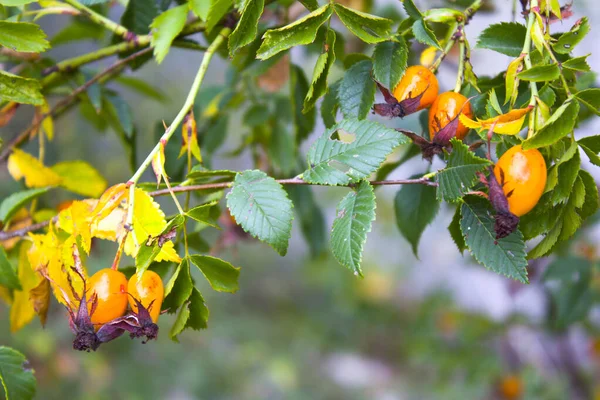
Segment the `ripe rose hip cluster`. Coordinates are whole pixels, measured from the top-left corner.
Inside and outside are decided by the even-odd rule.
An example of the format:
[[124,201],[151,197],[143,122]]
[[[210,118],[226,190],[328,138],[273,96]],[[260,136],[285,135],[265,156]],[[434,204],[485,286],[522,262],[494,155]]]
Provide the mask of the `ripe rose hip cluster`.
[[[390,117],[402,117],[423,109],[429,108],[428,123],[430,141],[409,131],[400,131],[411,138],[421,149],[424,159],[431,160],[435,154],[442,154],[444,149],[451,151],[451,138],[464,140],[470,129],[458,119],[461,114],[472,120],[473,114],[469,99],[457,92],[450,91],[439,94],[439,86],[436,76],[429,68],[422,66],[412,66],[407,68],[402,78],[391,93],[388,89],[377,83],[386,103],[374,105],[374,112],[380,115]],[[481,175],[481,180],[489,189],[488,197],[496,211],[495,228],[497,238],[505,237],[512,233],[517,227],[520,217],[532,210],[539,201],[544,191],[547,178],[547,170],[545,161],[542,155],[537,149],[524,150],[517,144],[504,153],[490,171],[489,179]],[[477,142],[470,147],[474,149],[483,143]],[[488,136],[488,149],[491,136],[493,126]],[[487,158],[492,158],[489,150]]]
[[[158,333],[157,323],[164,295],[164,289],[162,281],[159,275],[152,271],[144,271],[140,279],[136,273],[128,280],[123,273],[113,269],[107,268],[99,271],[84,282],[84,292],[79,301],[79,306],[77,310],[68,309],[70,316],[70,325],[73,332],[76,336],[73,342],[73,349],[85,351],[96,350],[101,344],[115,339],[120,336],[126,331],[130,333],[131,338],[144,337],[148,340],[155,339]],[[126,310],[129,303],[130,310]]]

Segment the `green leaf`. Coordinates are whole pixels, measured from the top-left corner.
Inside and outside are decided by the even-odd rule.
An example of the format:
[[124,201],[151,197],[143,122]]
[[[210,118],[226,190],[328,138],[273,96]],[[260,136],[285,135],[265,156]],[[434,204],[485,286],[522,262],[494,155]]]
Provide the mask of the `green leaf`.
[[211,0],[211,4],[207,16],[206,21],[207,25],[206,29],[207,33],[211,33],[215,26],[217,26],[222,19],[229,10],[233,4],[233,0]]
[[158,255],[160,253],[161,249],[155,241],[150,246],[146,243],[142,243],[135,258],[135,264],[136,272],[141,275],[145,271],[147,270],[150,265]]
[[330,17],[332,13],[332,8],[328,4],[321,7],[302,18],[292,23],[281,28],[268,30],[263,37],[263,41],[257,53],[257,58],[263,60],[267,59],[280,52],[299,45],[305,45],[311,43],[315,40],[318,30]]
[[191,295],[189,299],[189,303],[188,307],[190,312],[189,317],[185,326],[186,329],[190,328],[195,330],[206,329],[209,316],[209,311],[201,294],[197,288],[194,288]]
[[339,87],[341,84],[341,80],[337,80],[334,84],[330,85],[328,90],[321,104],[321,116],[326,127],[330,128],[336,124],[336,118],[339,107],[338,95]]
[[2,286],[9,289],[22,290],[16,271],[16,270],[9,261],[6,254],[4,249],[0,247],[0,286]]
[[338,92],[338,98],[341,110],[346,118],[352,118],[365,119],[370,111],[375,99],[376,86],[371,76],[372,64],[371,60],[364,60],[355,64],[346,71],[340,85]]
[[409,17],[416,20],[417,19],[421,19],[423,16],[414,3],[413,0],[402,0],[403,6],[404,9]]
[[590,160],[590,162],[597,166],[600,166],[600,158],[598,155],[600,152],[600,135],[585,137],[581,139],[577,142],[584,151],[588,156]]
[[552,81],[559,78],[560,74],[560,70],[557,64],[552,64],[548,65],[539,65],[521,72],[517,75],[519,79],[527,81],[538,82]]
[[580,169],[580,155],[575,144],[576,149],[573,157],[558,166],[558,181],[552,193],[552,201],[554,205],[565,202],[569,199]]
[[[318,139],[314,143],[310,149],[307,157],[309,168],[303,174],[303,179],[310,183],[334,185],[343,185],[364,179],[377,170],[386,157],[399,145],[407,142],[406,137],[393,130],[373,121],[365,120],[344,120],[329,129]],[[332,138],[339,130],[354,136],[353,141],[349,143]]]
[[208,0],[189,0],[190,8],[195,15],[203,21],[207,20],[210,8],[214,1]]
[[264,8],[264,0],[245,1],[244,9],[241,12],[241,16],[234,30],[229,37],[229,49],[230,57],[234,55],[238,49],[247,45],[253,41],[257,33],[258,23]]
[[401,35],[396,40],[383,42],[376,45],[373,54],[373,74],[376,80],[380,82],[384,87],[392,89],[396,87],[406,70],[408,57],[408,46]]
[[227,196],[227,205],[231,214],[242,228],[256,238],[269,244],[282,256],[286,254],[291,231],[293,216],[292,210],[293,206],[282,186],[262,171],[254,170],[248,170],[237,174],[231,190]]
[[344,6],[338,3],[334,3],[334,9],[341,21],[348,29],[352,33],[366,43],[378,43],[389,39],[393,22],[392,20],[361,12]]
[[518,57],[521,53],[526,34],[526,28],[524,25],[517,23],[507,23],[503,22],[499,24],[493,24],[484,30],[479,37],[476,47],[489,49],[506,55],[512,57]]
[[182,30],[184,28],[188,13],[188,5],[186,4],[172,8],[164,12],[154,19],[150,26],[154,30],[151,39],[152,45],[154,48],[154,56],[159,64],[162,62],[168,53],[172,43]]
[[436,192],[435,188],[427,185],[413,184],[415,185],[403,185],[401,189],[396,194],[394,203],[395,207],[396,221],[399,230],[412,246],[413,253],[418,257],[418,246],[421,236],[425,229],[434,219],[439,209],[439,203],[436,199]]
[[163,305],[163,309],[168,311],[170,313],[175,313],[180,306],[190,297],[193,286],[190,273],[190,262],[188,258],[184,258],[179,265],[165,286],[165,297]]
[[28,52],[37,53],[42,52],[49,48],[50,44],[46,39],[46,35],[38,25],[34,23],[24,22],[20,22],[0,21],[0,46],[3,46],[19,52]]
[[41,88],[40,82],[34,79],[25,78],[0,70],[0,100],[9,101],[13,101],[19,103],[36,105],[40,105],[44,104],[44,98],[40,92]]
[[569,99],[559,107],[539,130],[530,138],[524,141],[522,146],[524,150],[535,148],[544,147],[555,143],[562,138],[570,134],[574,129],[579,111],[579,104],[573,99]]
[[355,189],[349,193],[341,200],[336,209],[336,215],[331,232],[331,246],[333,255],[340,264],[350,269],[356,275],[362,275],[361,266],[362,254],[367,235],[371,230],[372,223],[375,219],[375,195],[372,187],[368,181],[361,181]]
[[587,54],[587,55],[570,59],[562,63],[562,67],[574,71],[581,72],[585,72],[590,71],[590,67],[586,60],[592,54]]
[[600,88],[592,88],[590,89],[586,89],[578,92],[575,96],[579,101],[587,107],[594,113],[600,117]]
[[103,193],[107,186],[107,182],[104,178],[95,168],[85,161],[77,160],[73,161],[65,161],[56,164],[50,168],[59,175],[62,179],[60,186],[74,193],[89,197],[98,197]]
[[5,346],[0,346],[0,386],[4,390],[1,392],[7,400],[28,400],[33,399],[36,391],[36,381],[33,370],[29,368],[29,364],[24,355],[13,349]]
[[459,205],[456,209],[452,220],[448,227],[448,231],[450,232],[452,239],[456,245],[461,255],[467,247],[460,226],[460,222],[462,217],[461,214],[461,206]]
[[217,206],[218,201],[214,201],[209,203],[197,206],[187,211],[186,215],[196,221],[204,223],[215,228],[220,229],[217,221],[219,215],[215,215],[215,211],[219,211]]
[[494,212],[487,200],[474,196],[465,196],[461,211],[461,219],[460,226],[467,246],[474,258],[488,269],[523,283],[528,283],[527,273],[526,249],[521,232],[517,230],[505,238],[497,239],[494,229]]
[[179,342],[177,337],[185,328],[188,322],[190,315],[189,303],[182,306],[171,329],[169,333],[169,337],[175,342]]
[[160,11],[155,0],[129,0],[121,19],[121,24],[129,30],[136,34],[148,34],[150,30],[150,26],[153,20],[159,15]]
[[235,171],[227,170],[209,170],[204,167],[200,165],[195,165],[192,169],[187,175],[186,179],[197,182],[206,180],[208,178],[225,178],[230,179],[235,177],[236,173]]
[[199,268],[210,284],[213,289],[217,291],[224,292],[235,293],[239,288],[238,280],[240,271],[240,269],[223,260],[211,256],[201,255],[192,255],[190,258],[191,262]]
[[560,54],[567,54],[571,52],[576,45],[580,43],[590,30],[589,22],[587,17],[584,17],[577,21],[570,31],[563,34],[559,37],[557,41],[552,44],[552,47],[554,51]]
[[325,219],[322,211],[317,204],[314,198],[312,190],[310,186],[298,185],[290,185],[285,188],[293,203],[296,214],[300,222],[300,227],[304,238],[310,248],[311,256],[315,258],[322,254],[325,248],[326,241],[325,224]]
[[431,46],[441,50],[440,44],[432,30],[428,26],[424,19],[418,19],[413,23],[412,28],[413,33],[415,36],[416,40],[428,46]]
[[13,193],[3,199],[0,205],[0,220],[5,225],[7,224],[17,211],[29,202],[47,192],[50,188],[40,188],[36,189],[31,189]]
[[579,214],[583,220],[595,214],[599,207],[599,195],[597,186],[595,180],[590,173],[582,169],[579,171],[579,175],[585,188],[585,196],[583,205],[580,209]]
[[299,0],[309,11],[312,11],[316,10],[319,6],[317,0]]
[[327,78],[330,70],[336,59],[334,50],[336,35],[334,31],[328,28],[327,33],[327,37],[325,46],[325,50],[318,58],[313,71],[312,81],[309,88],[303,103],[303,113],[305,113],[312,109],[318,99],[327,93]]
[[447,166],[436,174],[436,179],[439,185],[437,192],[437,199],[452,202],[457,200],[469,191],[477,181],[477,173],[482,171],[491,164],[489,160],[478,157],[460,140],[453,138],[451,141],[453,149],[448,158]]

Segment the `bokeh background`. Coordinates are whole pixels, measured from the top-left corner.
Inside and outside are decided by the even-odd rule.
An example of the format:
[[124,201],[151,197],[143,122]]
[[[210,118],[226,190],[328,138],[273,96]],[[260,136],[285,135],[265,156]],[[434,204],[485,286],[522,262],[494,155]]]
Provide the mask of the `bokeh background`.
[[[453,212],[443,206],[435,222],[423,234],[417,259],[395,226],[393,199],[398,187],[378,188],[377,220],[367,242],[363,262],[364,279],[359,279],[326,254],[313,260],[296,221],[287,257],[280,257],[260,242],[243,241],[219,255],[242,268],[238,294],[218,294],[205,285],[202,292],[211,312],[207,331],[186,331],[175,344],[164,331],[155,342],[144,345],[124,337],[91,354],[73,352],[65,311],[53,302],[47,327],[43,330],[37,321],[16,334],[9,333],[8,308],[0,304],[0,343],[11,346],[26,354],[36,372],[39,399],[378,399],[499,399],[502,386],[521,385],[524,399],[564,399],[591,396],[600,373],[600,345],[594,350],[595,332],[600,324],[600,312],[594,309],[584,321],[561,333],[546,329],[544,322],[548,308],[548,291],[534,279],[529,287],[513,283],[475,264],[468,255],[459,255],[446,230]],[[138,133],[139,160],[155,142],[155,121],[162,119],[168,121],[178,112],[201,59],[201,53],[174,48],[160,67],[151,62],[135,73],[161,88],[168,100],[162,103],[119,88],[119,92],[131,104]],[[75,110],[56,121],[56,140],[47,144],[47,164],[83,157],[101,171],[111,184],[125,181],[130,175],[124,151],[110,129],[102,134]],[[578,0],[573,3],[574,16],[566,22],[553,25],[554,30],[568,30],[575,18],[588,15],[593,30],[576,50],[576,55],[592,54],[588,60],[593,70],[600,71],[600,55],[596,37],[600,24],[600,9],[595,0]],[[247,152],[234,159],[227,154],[239,146],[244,130],[240,123],[243,109],[229,121],[226,141],[213,160],[213,168],[241,169],[251,167],[251,157]],[[512,0],[489,1],[487,11],[478,13],[466,29],[473,46],[479,33],[489,24],[512,19]],[[509,59],[488,50],[474,49],[471,58],[477,75],[493,75],[507,67]],[[330,227],[337,203],[346,189],[316,187],[313,191]],[[87,264],[90,272],[110,265],[115,248],[98,242]],[[210,66],[202,91],[206,92],[224,83],[227,61],[217,58]],[[58,60],[90,51],[96,43],[80,41],[52,49],[48,55]],[[457,59],[451,55],[439,71],[441,90],[453,88]],[[396,170],[390,178],[403,178],[426,171],[424,163],[417,157]],[[32,116],[22,112],[0,135],[4,141],[21,131]],[[295,48],[291,59],[309,74],[317,56]],[[49,17],[41,23],[50,37],[64,27],[69,17]],[[0,199],[20,186],[0,167]],[[402,8],[399,0],[374,1],[373,12]],[[418,115],[399,121],[385,121],[389,125],[419,130]],[[598,242],[598,233],[592,229],[576,240],[588,247]],[[580,127],[579,135],[599,134],[600,124],[593,120]],[[592,392],[577,392],[577,373],[591,381]],[[69,197],[61,192],[44,204],[52,207]],[[416,1],[420,8],[441,5],[439,1]],[[173,315],[160,317],[165,330],[173,323]],[[123,7],[112,8],[110,15],[118,19]],[[313,135],[320,135],[324,127],[318,123]],[[352,5],[360,9],[362,0],[351,0]],[[173,205],[163,201],[166,210]]]

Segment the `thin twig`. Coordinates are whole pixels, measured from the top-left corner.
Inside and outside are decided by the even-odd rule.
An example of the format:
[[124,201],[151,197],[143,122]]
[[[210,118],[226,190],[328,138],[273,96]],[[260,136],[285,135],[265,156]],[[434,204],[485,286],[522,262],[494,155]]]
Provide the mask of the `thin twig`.
[[[172,192],[187,192],[217,189],[225,189],[232,186],[233,182],[221,182],[217,183],[211,183],[198,185],[182,186],[177,186],[172,188]],[[377,181],[370,181],[371,185],[378,186],[412,184],[421,184],[434,187],[438,186],[438,182],[433,182],[423,177],[422,178],[412,179],[385,180]],[[331,185],[309,183],[298,177],[295,178],[275,180],[282,185],[301,185],[324,186],[329,186]],[[170,194],[168,189],[160,189],[150,193],[151,196],[156,197]],[[355,187],[354,182],[346,185],[340,185],[347,187]]]
[[[428,186],[437,187],[438,183],[429,180],[427,176],[415,179],[401,179],[391,180],[369,181],[372,186],[386,186],[412,184],[420,184]],[[172,193],[178,193],[216,189],[225,189],[231,187],[234,182],[222,182],[218,183],[211,183],[199,185],[181,186],[171,187]],[[12,238],[25,236],[27,233],[42,229],[49,225],[51,221],[46,221],[11,231],[0,231],[0,241],[8,240]],[[314,184],[305,181],[298,177],[293,178],[275,180],[282,185],[302,185],[325,186],[330,185]],[[169,189],[161,189],[149,193],[150,196],[156,197],[170,194]],[[357,184],[351,183],[343,186],[348,187],[353,187]],[[57,216],[52,219],[53,223],[57,221]]]
[[96,75],[88,81],[74,90],[70,95],[62,99],[57,103],[46,113],[35,119],[33,123],[24,131],[10,141],[5,147],[0,157],[0,162],[3,162],[9,155],[14,147],[22,143],[33,132],[37,130],[42,122],[46,117],[55,115],[57,113],[64,107],[68,105],[72,102],[82,93],[99,80],[117,70],[133,60],[151,51],[153,48],[146,48],[116,62]]

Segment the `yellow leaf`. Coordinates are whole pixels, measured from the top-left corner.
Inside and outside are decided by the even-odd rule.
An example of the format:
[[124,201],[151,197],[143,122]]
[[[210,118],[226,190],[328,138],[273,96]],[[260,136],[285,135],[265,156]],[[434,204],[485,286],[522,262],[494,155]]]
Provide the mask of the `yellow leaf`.
[[[41,122],[41,126],[46,135],[49,140],[52,140],[54,136],[54,126],[53,119],[51,115],[47,115]],[[45,100],[44,102],[39,108],[40,113],[40,117],[49,113],[50,109],[48,104]]]
[[35,188],[40,187],[59,185],[62,181],[61,177],[52,170],[43,165],[39,160],[19,149],[14,149],[8,160],[8,171],[15,180],[19,180],[24,177],[26,186]]
[[93,205],[91,205],[85,201],[73,201],[69,207],[59,213],[58,218],[58,226],[63,230],[72,235],[76,238],[80,237],[80,244],[88,255],[91,245],[91,239],[92,235],[91,230]]
[[157,180],[157,187],[159,186],[162,178],[163,174],[165,174],[164,166],[165,162],[165,155],[164,148],[165,144],[162,139],[159,143],[159,151],[155,153],[151,163],[153,170]]
[[103,193],[107,186],[107,182],[96,169],[85,161],[76,160],[57,163],[51,169],[62,178],[61,186],[70,191],[84,196],[97,197]]
[[96,206],[93,211],[92,218],[92,222],[103,220],[124,201],[126,201],[128,197],[127,185],[123,183],[120,183],[109,188],[103,193],[98,201]]
[[462,114],[459,117],[461,123],[471,129],[488,130],[494,126],[494,133],[500,134],[513,135],[517,134],[521,129],[525,120],[526,115],[531,111],[532,107],[527,107],[522,109],[515,109],[508,112],[492,118],[484,120],[477,119],[477,122],[471,119]]
[[[158,205],[146,191],[136,188],[134,192],[133,229],[131,233],[127,236],[124,249],[126,254],[135,257],[139,249],[140,245],[145,243],[150,236],[154,237],[158,235],[163,231],[167,224],[164,214]],[[158,261],[164,260],[177,262],[181,261],[174,248],[172,242],[166,242],[161,249],[156,259]]]
[[32,268],[28,260],[27,253],[31,245],[29,242],[23,242],[19,250],[18,277],[23,290],[15,290],[13,293],[13,300],[10,311],[10,326],[11,332],[15,332],[19,330],[29,323],[30,323],[36,314],[30,299],[30,290],[36,287],[40,283],[41,278]]
[[33,244],[28,253],[28,259],[33,269],[40,272],[48,278],[53,289],[54,295],[60,303],[68,306],[76,303],[71,286],[77,293],[81,294],[83,287],[83,282],[79,276],[71,268],[73,264],[72,248],[76,238],[73,234],[65,242],[60,241],[52,229],[46,234],[30,234]]
[[524,56],[520,56],[511,62],[507,68],[505,81],[506,91],[505,101],[504,104],[506,104],[510,101],[511,108],[513,106],[517,98],[518,94],[519,79],[517,77],[518,72],[520,72],[522,68],[522,64]]
[[126,211],[120,208],[115,208],[108,216],[101,220],[96,220],[91,226],[91,231],[92,237],[108,240],[115,241],[122,235],[123,227],[126,221]]
[[192,113],[187,118],[183,126],[182,131],[183,144],[178,157],[180,157],[188,152],[192,154],[201,164],[202,160],[201,153],[198,143],[197,131],[197,127],[195,119]]
[[421,53],[420,60],[420,64],[428,68],[432,65],[433,65],[435,58],[437,50],[437,48],[431,46],[427,48]]
[[50,285],[48,280],[44,278],[40,281],[39,285],[35,287],[30,290],[30,300],[33,306],[34,310],[38,316],[43,327],[45,326],[46,322],[47,316],[50,300]]

